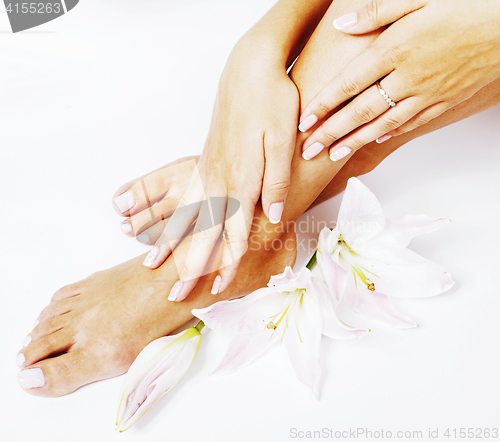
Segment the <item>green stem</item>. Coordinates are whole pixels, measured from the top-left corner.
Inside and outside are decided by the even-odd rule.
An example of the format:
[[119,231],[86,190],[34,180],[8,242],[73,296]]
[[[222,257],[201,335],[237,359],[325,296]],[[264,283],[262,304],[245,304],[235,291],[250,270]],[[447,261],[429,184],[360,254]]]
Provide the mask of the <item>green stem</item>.
[[312,268],[316,262],[317,260],[317,251],[315,251],[315,252],[310,259],[306,266],[309,270],[312,270]]
[[200,333],[201,331],[205,326],[204,322],[201,320],[200,320],[195,327]]

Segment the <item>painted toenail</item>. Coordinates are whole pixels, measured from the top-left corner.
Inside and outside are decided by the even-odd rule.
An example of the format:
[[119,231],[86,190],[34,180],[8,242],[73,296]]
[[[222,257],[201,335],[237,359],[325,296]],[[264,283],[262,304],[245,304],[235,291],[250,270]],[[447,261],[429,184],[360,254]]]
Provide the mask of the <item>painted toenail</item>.
[[40,368],[35,368],[31,369],[23,370],[18,374],[18,379],[21,387],[26,389],[33,388],[43,387],[45,385],[45,381],[43,373]]
[[128,190],[114,199],[115,204],[116,204],[122,213],[123,213],[129,210],[134,207],[136,203],[135,198],[132,192]]
[[220,275],[217,275],[215,279],[211,290],[211,294],[216,295],[219,293],[220,288],[222,280]]
[[32,327],[33,328],[35,328],[40,322],[38,318],[34,323]]
[[143,244],[147,244],[150,242],[150,238],[148,234],[147,233],[143,233],[139,235],[136,238],[139,242]]
[[26,336],[24,340],[22,341],[22,345],[23,347],[27,347],[31,342],[32,340],[31,335],[27,335],[29,336]]
[[160,249],[158,246],[154,246],[150,251],[146,257],[146,258],[143,263],[145,266],[150,267],[151,267],[154,262],[160,251]]
[[26,360],[24,355],[23,353],[19,353],[16,358],[16,364],[21,368],[25,361]]
[[123,232],[123,233],[127,234],[131,232],[132,232],[132,227],[128,220],[126,220],[121,224],[121,228]]
[[183,283],[181,280],[178,280],[174,285],[171,290],[170,295],[169,293],[168,300],[171,301],[176,301],[181,291]]

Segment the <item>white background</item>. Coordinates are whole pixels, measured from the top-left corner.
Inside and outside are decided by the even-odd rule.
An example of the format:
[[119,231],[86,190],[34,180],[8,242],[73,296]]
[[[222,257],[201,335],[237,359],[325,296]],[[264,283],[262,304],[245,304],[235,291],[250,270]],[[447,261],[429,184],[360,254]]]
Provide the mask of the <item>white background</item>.
[[[374,430],[422,430],[426,435],[429,428],[500,427],[499,286],[499,260],[500,108],[496,108],[415,141],[396,152],[363,180],[377,194],[390,219],[413,213],[453,219],[451,224],[437,232],[414,240],[412,249],[440,263],[455,277],[456,285],[450,292],[432,299],[399,302],[399,308],[420,323],[417,329],[402,331],[377,329],[362,341],[324,342],[322,358],[323,374],[320,401],[314,401],[307,389],[297,382],[282,352],[271,352],[252,366],[228,377],[207,377],[224,352],[225,338],[215,333],[207,335],[198,358],[187,377],[132,429],[121,435],[113,429],[121,378],[92,384],[64,398],[50,399],[29,396],[17,385],[15,357],[39,312],[59,287],[144,252],[143,246],[123,236],[109,200],[118,185],[184,155],[200,153],[206,134],[218,78],[230,50],[239,37],[274,3],[270,0],[162,0],[82,0],[74,10],[59,19],[21,34],[11,34],[5,10],[0,11],[0,224],[3,235],[0,262],[2,301],[0,327],[1,374],[0,441],[85,441],[287,441],[292,427],[304,430],[367,428]],[[338,198],[315,209],[316,218],[335,219]]]

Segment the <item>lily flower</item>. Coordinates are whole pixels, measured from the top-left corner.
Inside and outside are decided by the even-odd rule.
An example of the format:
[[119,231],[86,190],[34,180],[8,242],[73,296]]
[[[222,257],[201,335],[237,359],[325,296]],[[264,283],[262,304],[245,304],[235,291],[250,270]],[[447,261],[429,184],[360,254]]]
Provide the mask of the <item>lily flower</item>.
[[372,318],[381,320],[397,327],[410,327],[416,325],[413,321],[395,311],[390,302],[390,297],[406,298],[435,296],[451,288],[454,283],[449,274],[437,264],[406,248],[412,238],[420,234],[434,231],[450,221],[443,219],[433,219],[422,215],[418,216],[408,215],[397,221],[393,222],[386,219],[380,204],[373,193],[356,178],[350,178],[340,208],[336,227],[332,230],[325,228],[320,233],[317,252],[317,260],[327,285],[340,305],[346,303],[359,313]]
[[213,374],[227,374],[251,363],[269,347],[278,343],[284,344],[293,368],[299,380],[311,389],[316,396],[318,389],[320,341],[322,335],[340,339],[360,338],[366,334],[367,330],[351,328],[337,318],[335,301],[322,281],[312,277],[309,268],[305,267],[296,276],[288,265],[282,274],[271,277],[267,287],[259,289],[243,298],[218,302],[207,308],[192,310],[193,314],[204,322],[209,328],[223,331],[235,335],[224,358]]
[[158,401],[160,397],[168,391],[185,375],[195,358],[201,343],[201,330],[204,325],[202,321],[195,327],[191,327],[176,335],[162,337],[153,341],[144,348],[131,366],[125,378],[120,401],[116,423],[117,429],[121,432],[129,428],[134,424]]

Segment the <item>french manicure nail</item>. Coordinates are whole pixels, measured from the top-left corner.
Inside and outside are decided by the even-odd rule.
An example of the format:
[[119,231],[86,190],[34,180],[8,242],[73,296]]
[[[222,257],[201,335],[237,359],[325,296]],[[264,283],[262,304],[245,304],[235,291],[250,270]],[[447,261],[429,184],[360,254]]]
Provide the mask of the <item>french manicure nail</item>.
[[142,233],[136,237],[137,241],[138,241],[143,244],[147,244],[150,242],[150,238],[148,234],[146,233]]
[[270,205],[269,210],[269,220],[272,224],[276,224],[280,222],[284,207],[284,202],[278,202]]
[[179,279],[174,285],[172,288],[170,293],[167,299],[170,301],[176,301],[180,293],[182,288],[183,282]]
[[129,221],[127,220],[121,224],[121,228],[123,232],[123,233],[127,234],[131,232],[132,231],[132,227]]
[[18,379],[21,387],[26,388],[34,388],[43,387],[45,384],[45,379],[42,370],[39,368],[34,368],[30,369],[22,370],[18,375]]
[[26,360],[24,355],[23,353],[19,353],[16,358],[16,364],[21,368],[25,361]]
[[315,125],[318,120],[317,116],[313,114],[312,114],[307,117],[300,123],[298,127],[299,131],[304,133],[304,132],[308,131],[311,127]]
[[211,292],[213,295],[217,295],[219,291],[222,280],[220,275],[217,275],[215,279],[212,287]]
[[302,153],[302,157],[306,160],[310,160],[311,159],[317,155],[323,150],[325,146],[321,143],[320,142],[316,142],[311,145]]
[[385,134],[376,139],[376,142],[379,144],[384,143],[382,142],[389,140],[393,136],[389,134]]
[[33,328],[35,328],[40,322],[38,318],[34,323],[32,327]]
[[352,152],[352,149],[346,146],[342,146],[338,148],[337,148],[330,153],[330,159],[335,162],[341,160]]
[[31,342],[32,340],[31,335],[27,335],[23,341],[22,342],[22,347],[24,348],[28,346]]
[[154,246],[150,251],[146,257],[143,263],[143,265],[147,267],[151,267],[155,261],[160,251],[160,249],[158,246]]
[[353,28],[357,24],[358,20],[358,14],[357,12],[353,12],[348,14],[347,14],[340,17],[335,20],[334,19],[333,26],[338,30],[345,30]]
[[122,213],[123,213],[129,210],[134,207],[136,203],[135,198],[132,192],[127,190],[127,191],[115,198],[114,201]]

